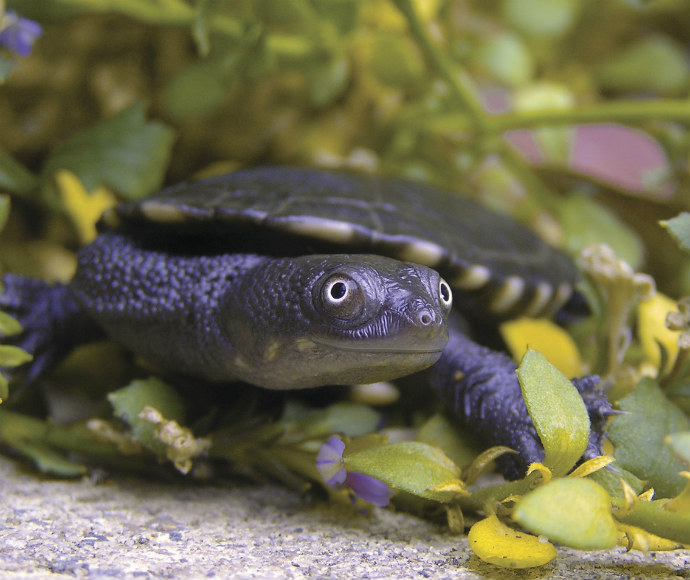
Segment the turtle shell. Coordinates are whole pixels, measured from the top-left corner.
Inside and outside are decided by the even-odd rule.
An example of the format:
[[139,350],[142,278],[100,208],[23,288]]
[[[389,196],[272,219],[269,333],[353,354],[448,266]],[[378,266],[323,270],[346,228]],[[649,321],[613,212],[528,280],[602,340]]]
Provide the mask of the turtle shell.
[[279,255],[296,255],[310,253],[361,253],[378,254],[424,265],[436,269],[456,291],[455,307],[471,315],[498,319],[524,315],[536,316],[552,314],[563,306],[572,295],[577,273],[571,259],[547,245],[530,231],[508,217],[495,213],[460,195],[417,182],[392,178],[382,178],[340,171],[285,167],[264,167],[242,170],[213,178],[172,186],[143,201],[120,204],[105,214],[100,227],[126,229],[161,245],[163,239],[175,239],[189,252],[227,252],[238,251]]

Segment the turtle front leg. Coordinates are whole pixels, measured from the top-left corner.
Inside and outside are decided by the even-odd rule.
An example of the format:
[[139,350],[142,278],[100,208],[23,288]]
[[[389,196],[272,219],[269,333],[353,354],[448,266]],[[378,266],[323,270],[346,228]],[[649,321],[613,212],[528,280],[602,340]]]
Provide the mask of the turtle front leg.
[[60,284],[51,284],[41,280],[7,273],[2,279],[3,290],[0,294],[0,309],[16,319],[22,327],[21,333],[11,336],[0,336],[0,344],[7,344],[19,347],[33,355],[33,360],[17,369],[0,369],[6,375],[12,380],[19,378],[24,385],[32,383],[56,365],[79,344],[100,339],[104,336],[102,330],[95,324],[75,301],[66,285]]
[[[509,479],[523,478],[529,463],[543,461],[544,451],[526,407],[515,370],[517,365],[506,355],[477,344],[456,328],[451,328],[449,340],[440,359],[429,371],[429,380],[443,403],[460,423],[474,433],[488,446],[504,445],[516,450],[518,454],[506,454],[498,459],[499,470]],[[606,419],[612,408],[605,395],[597,386],[599,379],[593,375],[573,381],[582,396],[590,417],[591,427],[589,445],[582,459],[587,459],[602,454],[601,448],[605,433]]]

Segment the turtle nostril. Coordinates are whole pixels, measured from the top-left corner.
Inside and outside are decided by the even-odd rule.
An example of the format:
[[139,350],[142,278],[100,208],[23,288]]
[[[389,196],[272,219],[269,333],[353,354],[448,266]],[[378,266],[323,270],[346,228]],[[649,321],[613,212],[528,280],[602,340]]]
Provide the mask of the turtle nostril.
[[418,321],[424,326],[428,326],[432,324],[433,323],[435,318],[432,314],[427,311],[424,311],[419,314]]

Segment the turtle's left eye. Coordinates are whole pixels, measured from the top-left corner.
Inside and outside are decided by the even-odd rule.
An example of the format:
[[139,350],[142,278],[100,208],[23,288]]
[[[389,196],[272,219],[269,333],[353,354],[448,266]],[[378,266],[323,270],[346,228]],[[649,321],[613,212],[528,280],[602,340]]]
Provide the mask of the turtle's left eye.
[[324,309],[328,314],[337,318],[346,320],[357,317],[363,310],[365,303],[365,297],[364,292],[361,287],[356,281],[349,277],[341,274],[335,274],[326,279],[322,285],[321,294],[321,302]]

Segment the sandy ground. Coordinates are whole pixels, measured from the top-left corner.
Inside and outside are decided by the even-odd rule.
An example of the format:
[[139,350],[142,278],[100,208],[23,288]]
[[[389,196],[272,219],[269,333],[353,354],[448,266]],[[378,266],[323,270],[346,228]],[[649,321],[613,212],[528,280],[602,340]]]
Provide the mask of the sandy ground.
[[541,568],[524,571],[501,570],[479,560],[468,550],[466,539],[452,537],[435,525],[406,514],[376,509],[370,516],[346,514],[318,502],[308,501],[284,487],[240,485],[230,488],[159,483],[128,477],[116,477],[97,485],[85,479],[81,481],[42,480],[4,457],[0,457],[0,578],[260,578],[273,579],[334,578],[528,579],[567,578],[611,579],[690,579],[690,551],[650,554],[626,553],[622,550],[588,553],[562,549],[557,560]]

